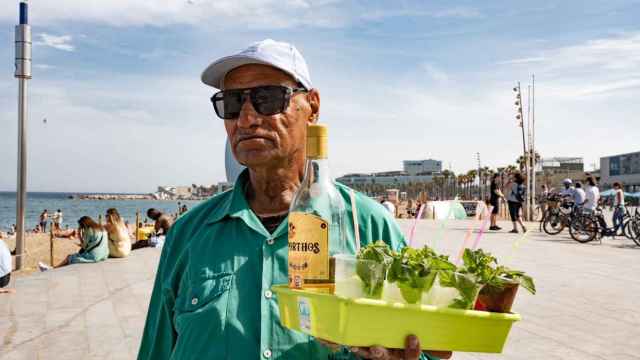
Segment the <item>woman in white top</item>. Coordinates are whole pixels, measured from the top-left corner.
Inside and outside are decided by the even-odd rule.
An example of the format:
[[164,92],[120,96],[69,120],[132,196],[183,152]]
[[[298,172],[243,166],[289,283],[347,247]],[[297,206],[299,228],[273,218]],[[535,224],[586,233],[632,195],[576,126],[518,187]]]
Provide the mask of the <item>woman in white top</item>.
[[614,205],[613,224],[615,229],[621,228],[623,222],[625,201],[624,198],[624,193],[622,189],[622,185],[618,182],[616,182],[612,185],[615,191],[614,198]]
[[584,210],[589,213],[594,212],[599,202],[600,194],[599,189],[596,184],[594,177],[587,177],[587,185],[585,190],[586,198],[586,202],[584,206]]
[[106,223],[104,227],[108,234],[109,256],[111,257],[120,258],[128,256],[131,250],[131,240],[128,229],[126,225],[115,208],[109,208],[106,213]]

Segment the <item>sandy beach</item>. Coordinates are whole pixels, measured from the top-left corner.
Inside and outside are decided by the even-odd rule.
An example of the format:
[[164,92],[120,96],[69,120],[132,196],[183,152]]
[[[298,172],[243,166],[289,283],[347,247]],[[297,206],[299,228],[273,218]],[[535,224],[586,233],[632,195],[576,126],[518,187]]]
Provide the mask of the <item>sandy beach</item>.
[[[50,264],[50,233],[27,233],[25,239],[26,249],[25,253],[26,255],[23,264],[23,269],[12,273],[16,275],[20,276],[32,273],[38,270],[37,263],[41,261],[46,264]],[[60,262],[68,255],[77,252],[79,248],[76,244],[80,243],[78,239],[58,238],[54,238],[53,243],[53,261],[55,265]],[[15,236],[3,239],[11,250],[15,249],[15,243],[16,239]],[[15,256],[13,262],[15,268]]]

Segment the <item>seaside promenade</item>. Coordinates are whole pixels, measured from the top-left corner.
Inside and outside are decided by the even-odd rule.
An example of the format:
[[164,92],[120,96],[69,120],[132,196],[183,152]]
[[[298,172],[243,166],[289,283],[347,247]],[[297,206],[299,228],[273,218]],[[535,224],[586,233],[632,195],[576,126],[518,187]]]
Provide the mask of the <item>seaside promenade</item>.
[[[640,298],[640,247],[625,239],[607,239],[602,243],[578,244],[564,234],[553,237],[538,232],[535,224],[530,224],[530,233],[526,236],[506,233],[510,225],[503,221],[503,232],[485,234],[480,241],[480,246],[490,251],[508,265],[525,271],[534,277],[539,293],[533,296],[524,291],[519,292],[514,308],[524,319],[514,325],[503,355],[491,354],[455,353],[453,359],[574,359],[578,360],[613,359],[619,360],[640,359],[640,313],[638,309]],[[140,339],[159,254],[158,248],[134,251],[128,259],[113,259],[97,264],[75,265],[47,272],[16,278],[17,294],[0,295],[0,359],[134,359]],[[478,223],[470,220],[440,222],[424,220],[418,222],[415,238],[418,244],[428,243],[440,251],[452,254],[457,253],[466,234],[476,237]],[[413,221],[399,220],[403,229],[408,231]]]

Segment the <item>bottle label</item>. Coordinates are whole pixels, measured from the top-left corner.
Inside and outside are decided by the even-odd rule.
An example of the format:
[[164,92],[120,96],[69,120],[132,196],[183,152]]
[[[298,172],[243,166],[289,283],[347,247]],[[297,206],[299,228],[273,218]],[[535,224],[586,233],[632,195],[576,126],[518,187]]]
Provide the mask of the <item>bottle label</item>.
[[[290,282],[298,276],[302,276],[306,280],[329,280],[330,276],[328,240],[329,238],[328,223],[322,218],[313,214],[298,212],[293,212],[289,214],[289,221],[288,243],[289,247],[288,256],[288,267]],[[291,287],[300,287],[295,285],[296,281],[292,281]]]

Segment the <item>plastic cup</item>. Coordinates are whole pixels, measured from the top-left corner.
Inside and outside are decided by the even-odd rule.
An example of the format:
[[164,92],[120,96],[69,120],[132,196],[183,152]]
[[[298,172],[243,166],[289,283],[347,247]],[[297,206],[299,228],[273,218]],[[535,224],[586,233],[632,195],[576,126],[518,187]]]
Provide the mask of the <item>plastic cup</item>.
[[[432,305],[440,307],[449,307],[463,309],[470,309],[474,308],[477,298],[482,286],[476,282],[475,276],[468,274],[464,274],[456,272],[447,272],[441,271],[437,275],[433,285],[423,298],[423,304]],[[464,289],[464,295],[458,288]],[[442,277],[447,276],[447,283]],[[450,286],[455,284],[458,286]]]
[[335,295],[347,298],[365,298],[380,299],[382,295],[385,276],[386,276],[386,269],[383,264],[368,260],[358,260],[355,256],[349,255],[335,255]]

